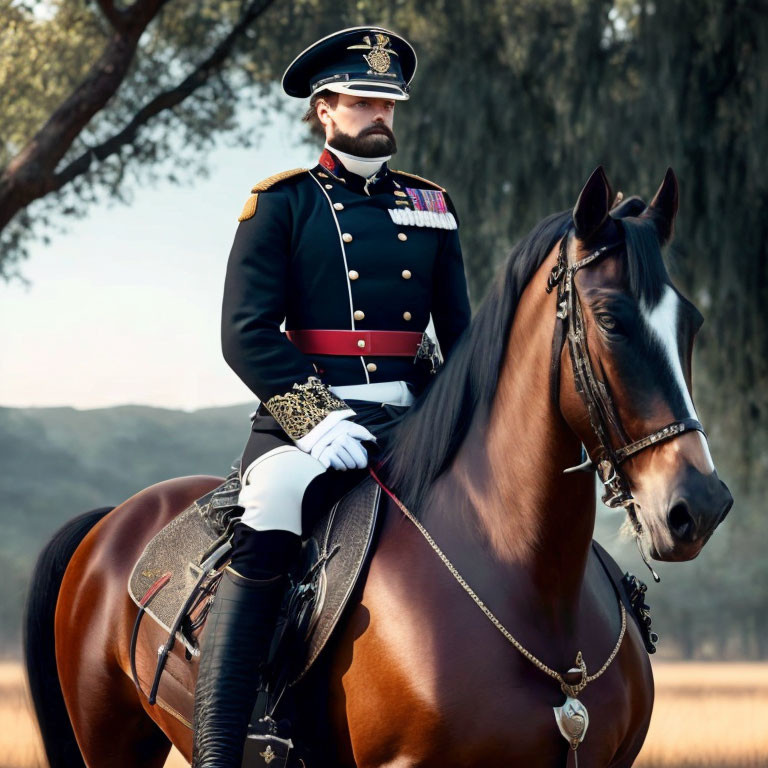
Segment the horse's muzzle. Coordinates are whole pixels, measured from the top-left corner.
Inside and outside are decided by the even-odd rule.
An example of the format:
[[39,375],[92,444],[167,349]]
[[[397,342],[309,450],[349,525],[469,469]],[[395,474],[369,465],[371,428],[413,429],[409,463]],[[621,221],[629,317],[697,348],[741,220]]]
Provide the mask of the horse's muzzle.
[[688,560],[696,557],[703,546],[731,509],[733,502],[733,498],[727,486],[720,480],[715,471],[706,476],[689,466],[684,472],[683,476],[670,495],[666,513],[666,526],[670,536],[669,547],[657,546],[659,560]]

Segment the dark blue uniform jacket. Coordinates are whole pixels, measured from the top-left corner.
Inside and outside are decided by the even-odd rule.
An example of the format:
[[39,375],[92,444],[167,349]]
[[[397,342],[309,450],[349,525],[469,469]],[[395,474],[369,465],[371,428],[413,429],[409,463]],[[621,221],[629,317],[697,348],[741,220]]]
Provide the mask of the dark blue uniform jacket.
[[[317,375],[327,386],[398,380],[409,382],[418,393],[427,379],[424,366],[404,357],[378,357],[306,356],[287,339],[280,327],[284,320],[286,330],[317,329],[424,331],[431,315],[443,355],[447,356],[471,317],[457,228],[442,228],[458,218],[442,188],[426,180],[389,169],[385,164],[371,182],[347,171],[327,149],[316,168],[280,174],[254,187],[256,193],[246,204],[229,257],[224,293],[222,319],[222,345],[227,362],[268,409],[270,399]],[[449,212],[433,219],[442,226],[424,226],[395,223],[403,217],[389,212],[418,208],[419,189],[446,202]]]

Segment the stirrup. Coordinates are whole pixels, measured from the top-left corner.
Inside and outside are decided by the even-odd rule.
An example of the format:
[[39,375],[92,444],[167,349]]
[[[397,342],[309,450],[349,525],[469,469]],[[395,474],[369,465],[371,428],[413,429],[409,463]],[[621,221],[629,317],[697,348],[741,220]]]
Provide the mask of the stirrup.
[[243,768],[260,768],[265,765],[271,768],[287,768],[290,753],[294,746],[292,741],[288,736],[282,722],[279,726],[270,716],[265,716],[249,724],[243,755]]

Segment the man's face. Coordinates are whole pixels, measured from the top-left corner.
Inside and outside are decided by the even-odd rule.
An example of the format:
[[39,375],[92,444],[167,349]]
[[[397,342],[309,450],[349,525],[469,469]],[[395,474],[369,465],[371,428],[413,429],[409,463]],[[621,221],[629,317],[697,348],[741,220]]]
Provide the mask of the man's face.
[[347,94],[339,94],[336,106],[332,107],[323,100],[318,101],[317,114],[325,128],[327,141],[330,146],[360,157],[376,157],[394,154],[396,150],[396,141],[392,130],[395,104],[395,100],[371,97],[352,96]]

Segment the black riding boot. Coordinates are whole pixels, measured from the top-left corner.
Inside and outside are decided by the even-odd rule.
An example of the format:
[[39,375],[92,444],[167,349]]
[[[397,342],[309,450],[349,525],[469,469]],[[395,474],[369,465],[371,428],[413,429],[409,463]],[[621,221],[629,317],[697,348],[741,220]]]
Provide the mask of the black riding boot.
[[240,768],[249,719],[257,696],[260,671],[266,661],[287,579],[286,574],[299,547],[299,537],[283,531],[256,532],[241,523],[235,527],[233,558],[229,567],[225,570],[208,619],[195,694],[194,711],[195,728],[192,767],[197,768]]

